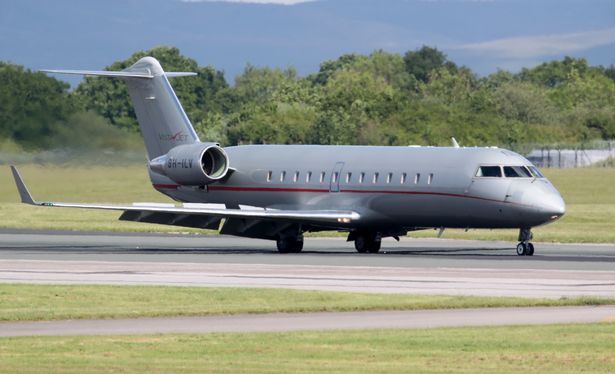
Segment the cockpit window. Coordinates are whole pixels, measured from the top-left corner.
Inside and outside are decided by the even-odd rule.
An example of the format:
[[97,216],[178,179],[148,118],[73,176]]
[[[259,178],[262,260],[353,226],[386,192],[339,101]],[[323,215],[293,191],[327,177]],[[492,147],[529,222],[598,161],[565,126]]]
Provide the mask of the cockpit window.
[[521,177],[528,178],[532,177],[531,173],[523,166],[504,166],[503,169],[504,169],[504,173],[507,178],[512,178]]
[[477,171],[476,176],[479,177],[500,177],[502,176],[501,169],[499,166],[480,166]]
[[544,175],[539,171],[537,167],[533,166],[527,166],[527,167],[530,171],[533,176],[537,178],[544,178]]

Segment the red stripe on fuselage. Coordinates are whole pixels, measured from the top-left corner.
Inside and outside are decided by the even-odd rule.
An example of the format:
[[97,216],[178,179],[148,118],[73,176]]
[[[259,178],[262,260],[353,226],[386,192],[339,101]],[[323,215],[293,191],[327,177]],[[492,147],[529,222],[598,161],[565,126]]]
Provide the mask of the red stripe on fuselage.
[[153,184],[153,187],[156,189],[177,189],[179,186],[180,185],[172,184]]
[[[364,193],[387,194],[423,195],[439,196],[463,198],[475,199],[479,200],[506,203],[510,203],[512,202],[474,196],[450,193],[419,191],[406,191],[384,190],[365,190],[343,189],[338,192],[345,193]],[[292,192],[315,193],[326,193],[331,191],[326,189],[287,188],[265,187],[249,187],[227,186],[210,186],[207,190],[214,191],[249,192]]]

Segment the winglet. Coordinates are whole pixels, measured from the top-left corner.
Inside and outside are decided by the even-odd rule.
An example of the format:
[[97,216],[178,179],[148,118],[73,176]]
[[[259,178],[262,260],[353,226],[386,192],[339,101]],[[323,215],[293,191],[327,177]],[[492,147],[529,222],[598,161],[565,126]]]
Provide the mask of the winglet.
[[32,197],[24,183],[20,175],[15,166],[11,165],[10,167],[19,193],[20,194],[21,202],[27,204],[34,205],[38,205],[36,201]]

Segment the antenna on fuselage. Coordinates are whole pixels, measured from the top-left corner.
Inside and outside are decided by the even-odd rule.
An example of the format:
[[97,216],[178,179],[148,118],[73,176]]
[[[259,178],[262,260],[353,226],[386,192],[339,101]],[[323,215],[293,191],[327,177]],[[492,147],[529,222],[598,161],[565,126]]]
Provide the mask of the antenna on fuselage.
[[454,137],[451,137],[452,146],[455,148],[460,148],[459,144],[458,143]]

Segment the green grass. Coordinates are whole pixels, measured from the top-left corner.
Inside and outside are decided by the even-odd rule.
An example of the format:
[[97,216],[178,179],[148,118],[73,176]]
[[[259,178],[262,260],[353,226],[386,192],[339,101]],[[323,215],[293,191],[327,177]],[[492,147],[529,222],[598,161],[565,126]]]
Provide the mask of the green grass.
[[224,333],[193,335],[158,335],[94,337],[25,337],[0,339],[0,372],[7,373],[88,373],[135,372],[158,373],[182,372],[219,373],[375,373],[582,373],[615,373],[615,358],[613,340],[615,333],[615,323],[599,324],[534,326],[350,331],[273,333]]
[[[563,195],[567,205],[567,214],[556,223],[533,229],[536,241],[615,243],[615,168],[580,168],[576,169],[556,169],[544,170],[546,174]],[[110,202],[123,203],[136,201],[161,202],[171,202],[171,200],[153,189],[148,179],[145,166],[130,164],[121,166],[73,167],[26,165],[20,167],[20,171],[35,198],[60,201],[95,202]],[[7,166],[0,168],[0,178],[5,182],[0,185],[0,228],[23,228],[38,229],[120,231],[214,233],[208,231],[170,226],[124,222],[118,222],[119,212],[31,207],[21,205]],[[504,240],[516,240],[517,230],[471,230],[467,233],[460,230],[446,230],[444,238]],[[433,229],[409,234],[418,237],[436,237]]]
[[0,321],[80,319],[171,316],[197,316],[221,314],[289,312],[385,310],[403,310],[486,307],[593,305],[615,304],[615,299],[597,298],[569,298],[555,300],[501,297],[446,296],[354,293],[273,289],[180,287],[155,286],[61,285],[0,284]]

